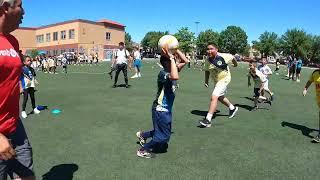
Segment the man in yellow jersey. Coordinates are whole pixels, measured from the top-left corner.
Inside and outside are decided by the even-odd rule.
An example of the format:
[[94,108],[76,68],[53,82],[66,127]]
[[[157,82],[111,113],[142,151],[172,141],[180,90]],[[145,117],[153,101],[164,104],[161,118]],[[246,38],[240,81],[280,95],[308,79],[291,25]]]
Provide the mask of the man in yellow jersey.
[[230,54],[224,53],[219,53],[216,45],[210,45],[207,46],[208,59],[205,64],[205,86],[209,88],[209,76],[214,80],[215,86],[211,98],[209,110],[205,119],[199,121],[199,123],[205,127],[211,127],[211,122],[213,118],[214,112],[216,111],[218,100],[223,104],[229,108],[229,118],[233,118],[238,110],[238,107],[235,107],[225,96],[226,90],[227,92],[227,87],[231,80],[231,76],[230,71],[228,64],[232,62],[235,68],[237,66],[237,62],[234,56]]
[[[308,88],[309,88],[312,83],[315,83],[316,91],[316,95],[318,107],[320,108],[320,69],[316,70],[315,70],[310,77],[309,81],[306,84],[303,92],[303,96],[306,96]],[[313,142],[318,143],[320,143],[320,110],[319,112],[319,132],[317,136],[313,139]]]

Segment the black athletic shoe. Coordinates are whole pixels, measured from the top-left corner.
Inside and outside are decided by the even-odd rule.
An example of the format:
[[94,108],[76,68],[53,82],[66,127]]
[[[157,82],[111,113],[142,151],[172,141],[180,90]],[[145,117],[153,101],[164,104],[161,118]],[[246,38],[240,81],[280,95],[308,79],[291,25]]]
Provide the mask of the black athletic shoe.
[[199,122],[202,126],[209,127],[207,128],[211,127],[212,124],[211,121],[210,121],[205,118],[204,119],[199,121]]
[[312,142],[315,143],[320,143],[320,134],[318,135],[314,138],[313,138]]
[[117,88],[117,85],[113,85],[112,88]]
[[239,108],[237,107],[236,106],[234,110],[229,110],[229,117],[230,119],[234,117],[236,114]]
[[127,85],[124,87],[129,88],[129,85]]

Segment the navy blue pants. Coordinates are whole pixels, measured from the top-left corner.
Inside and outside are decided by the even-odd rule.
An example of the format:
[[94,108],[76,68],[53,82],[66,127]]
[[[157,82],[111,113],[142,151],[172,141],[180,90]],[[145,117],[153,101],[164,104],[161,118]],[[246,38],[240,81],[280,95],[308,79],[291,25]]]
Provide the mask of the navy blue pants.
[[155,145],[160,144],[165,144],[169,142],[171,134],[172,116],[172,112],[164,112],[156,111],[153,107],[152,112],[153,128],[154,129],[148,132],[144,132],[142,135],[142,137],[146,139],[151,138],[152,138],[152,140],[144,145],[143,149],[149,151],[154,148]]

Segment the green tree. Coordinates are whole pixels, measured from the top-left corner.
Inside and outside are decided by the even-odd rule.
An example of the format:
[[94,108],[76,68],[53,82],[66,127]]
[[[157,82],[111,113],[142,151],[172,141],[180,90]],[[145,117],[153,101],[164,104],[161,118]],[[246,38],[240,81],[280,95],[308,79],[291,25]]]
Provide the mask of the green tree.
[[30,52],[30,57],[33,58],[34,58],[39,55],[39,51],[36,49],[32,49]]
[[228,26],[225,30],[220,33],[219,44],[221,51],[226,52],[233,54],[240,53],[238,54],[243,54],[245,51],[248,43],[247,40],[248,37],[245,31],[239,27],[235,26]]
[[320,36],[313,36],[312,39],[312,43],[309,55],[309,58],[311,61],[319,63],[320,61]]
[[153,31],[147,33],[146,34],[142,41],[141,42],[142,47],[146,50],[146,49],[150,49],[153,52],[158,50],[158,42],[160,38],[164,35],[169,34],[168,32],[163,32],[157,31],[159,32]]
[[197,39],[196,43],[198,52],[202,55],[206,54],[207,45],[212,44],[218,45],[219,39],[219,33],[214,31],[210,29],[205,31],[204,32],[200,32],[200,33]]
[[130,53],[133,49],[133,45],[132,38],[130,34],[126,32],[125,35],[125,42],[126,48]]
[[195,42],[195,34],[188,29],[187,27],[182,27],[184,28],[179,29],[177,33],[174,35],[177,39],[179,42],[179,48],[185,53],[189,53],[193,51],[194,50]]
[[290,55],[294,57],[297,57],[308,58],[308,54],[310,54],[310,52],[312,44],[312,36],[308,35],[304,30],[299,30],[295,28],[295,29],[288,30],[284,35],[282,35],[280,42],[281,48],[283,51],[285,55]]
[[253,47],[259,51],[262,55],[267,56],[273,55],[273,53],[278,51],[279,47],[279,41],[278,36],[276,33],[272,32],[267,32],[267,31],[260,35],[259,40],[260,41],[253,41]]

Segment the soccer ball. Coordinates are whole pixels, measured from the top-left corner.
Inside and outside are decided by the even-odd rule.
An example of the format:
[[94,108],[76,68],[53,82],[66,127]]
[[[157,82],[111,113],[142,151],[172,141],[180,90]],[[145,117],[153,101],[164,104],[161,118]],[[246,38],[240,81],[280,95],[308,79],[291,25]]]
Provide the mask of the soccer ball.
[[170,35],[166,35],[162,37],[161,37],[158,43],[159,48],[163,48],[163,47],[167,46],[169,50],[177,49],[179,45],[179,42],[178,41],[174,36]]

